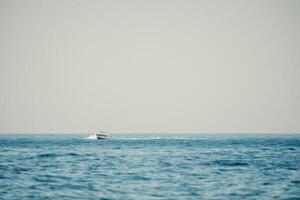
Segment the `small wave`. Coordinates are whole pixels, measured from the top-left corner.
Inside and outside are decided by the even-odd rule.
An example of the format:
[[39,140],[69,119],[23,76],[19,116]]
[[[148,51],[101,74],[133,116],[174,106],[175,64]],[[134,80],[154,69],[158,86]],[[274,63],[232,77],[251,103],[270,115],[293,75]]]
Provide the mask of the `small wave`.
[[213,164],[216,164],[222,166],[226,166],[231,167],[238,166],[236,167],[241,166],[249,166],[249,164],[245,162],[234,161],[224,160],[217,160],[219,161],[214,161]]
[[292,180],[291,182],[295,184],[300,184],[300,180]]
[[16,167],[15,169],[14,167],[14,172],[17,174],[19,174],[26,171],[29,171],[29,169],[21,167]]
[[55,157],[58,155],[54,153],[46,153],[44,154],[40,154],[36,157],[42,158]]
[[286,150],[297,150],[294,148],[288,147],[290,148],[286,148]]
[[58,154],[56,153],[43,153],[45,154],[40,154],[36,156],[39,158],[51,158],[63,156],[80,156],[79,154],[75,153]]
[[70,178],[66,176],[55,175],[51,175],[47,174],[42,176],[37,177],[33,177],[33,179],[37,182],[54,183],[58,183],[62,181],[63,180],[69,180]]
[[73,156],[81,156],[79,154],[75,153],[69,153],[66,155]]

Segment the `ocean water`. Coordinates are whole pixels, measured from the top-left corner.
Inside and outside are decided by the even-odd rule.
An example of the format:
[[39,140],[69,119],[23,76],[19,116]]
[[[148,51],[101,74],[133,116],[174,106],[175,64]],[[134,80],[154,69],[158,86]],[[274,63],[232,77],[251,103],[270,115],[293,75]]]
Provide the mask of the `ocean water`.
[[0,135],[0,199],[122,199],[300,199],[300,135],[179,135],[130,135],[120,134],[106,140],[93,140],[85,139],[86,135]]

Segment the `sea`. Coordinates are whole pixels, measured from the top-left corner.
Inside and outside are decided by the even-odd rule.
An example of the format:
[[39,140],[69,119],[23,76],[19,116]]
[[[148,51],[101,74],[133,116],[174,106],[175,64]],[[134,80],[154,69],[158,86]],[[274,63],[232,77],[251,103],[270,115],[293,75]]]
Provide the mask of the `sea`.
[[104,140],[96,140],[90,139],[84,134],[19,134],[0,134],[0,200],[36,199],[140,199],[239,199],[300,199],[300,135],[294,134],[123,134],[111,134],[111,138]]

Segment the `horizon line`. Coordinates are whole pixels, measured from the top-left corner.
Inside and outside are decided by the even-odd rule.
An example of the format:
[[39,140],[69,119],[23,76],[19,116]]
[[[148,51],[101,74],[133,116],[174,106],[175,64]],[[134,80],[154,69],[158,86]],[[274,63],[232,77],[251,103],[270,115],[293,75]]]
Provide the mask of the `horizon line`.
[[[180,134],[193,134],[197,135],[206,134],[300,134],[300,132],[145,132],[139,131],[127,132],[129,131],[123,132],[118,132],[120,131],[114,132],[109,132],[108,130],[108,133],[113,134],[175,134],[173,135]],[[22,135],[31,134],[41,134],[39,135],[45,134],[49,134],[47,135],[54,134],[60,134],[64,135],[73,134],[91,134],[94,132],[0,132],[0,135],[14,134],[18,135],[18,134]]]

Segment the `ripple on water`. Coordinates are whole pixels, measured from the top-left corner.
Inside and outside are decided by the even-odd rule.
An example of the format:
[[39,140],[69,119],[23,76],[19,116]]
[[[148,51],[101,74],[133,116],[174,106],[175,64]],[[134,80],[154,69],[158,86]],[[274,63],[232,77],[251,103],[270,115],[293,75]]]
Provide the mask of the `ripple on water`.
[[269,199],[282,198],[287,199],[297,197],[300,183],[300,150],[300,137],[269,136],[249,136],[245,137],[235,136],[191,137],[179,137],[173,138],[164,136],[144,138],[136,137],[123,139],[121,138],[103,141],[91,140],[83,140],[79,137],[63,136],[48,136],[40,137],[36,136],[24,137],[20,140],[15,136],[0,137],[0,185],[0,199],[101,199],[224,199]]

